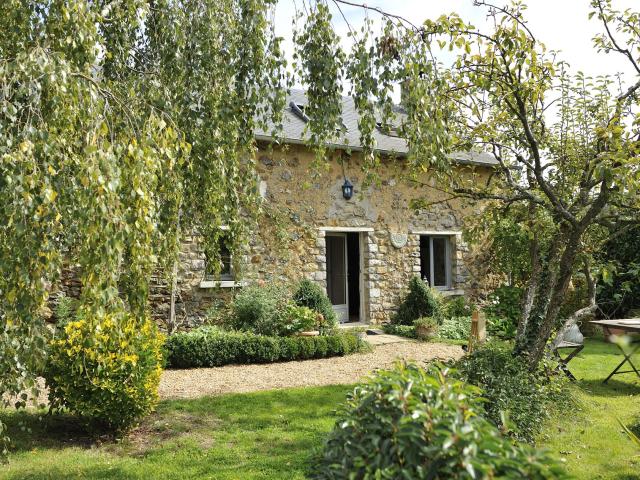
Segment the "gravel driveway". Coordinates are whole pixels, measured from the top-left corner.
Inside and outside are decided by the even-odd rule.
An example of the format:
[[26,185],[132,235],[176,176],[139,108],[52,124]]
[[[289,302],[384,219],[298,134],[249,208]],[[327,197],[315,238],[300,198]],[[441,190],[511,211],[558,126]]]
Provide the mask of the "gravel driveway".
[[256,391],[291,387],[314,386],[355,383],[373,370],[390,366],[397,359],[414,360],[420,362],[436,359],[460,358],[463,352],[460,346],[431,343],[421,343],[410,341],[377,345],[372,352],[324,359],[257,365],[244,365],[182,370],[167,370],[163,372],[160,387],[160,397],[164,399],[195,398],[202,396]]

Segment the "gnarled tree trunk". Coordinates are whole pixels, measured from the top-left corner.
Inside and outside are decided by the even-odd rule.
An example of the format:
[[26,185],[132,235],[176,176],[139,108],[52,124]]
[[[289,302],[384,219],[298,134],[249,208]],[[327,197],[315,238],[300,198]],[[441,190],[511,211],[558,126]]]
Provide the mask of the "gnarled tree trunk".
[[530,316],[540,280],[542,269],[539,248],[539,241],[537,231],[530,243],[530,253],[532,264],[532,268],[529,282],[525,291],[523,302],[523,311],[518,323],[516,334],[516,343],[519,344],[524,340]]
[[516,353],[527,356],[532,369],[536,368],[543,357],[545,349],[554,331],[559,327],[558,316],[561,307],[569,287],[582,235],[585,230],[578,228],[563,227],[552,243],[548,256],[541,267],[542,271],[538,279],[531,279],[535,282],[533,299],[528,317],[523,320],[526,327],[516,346]]

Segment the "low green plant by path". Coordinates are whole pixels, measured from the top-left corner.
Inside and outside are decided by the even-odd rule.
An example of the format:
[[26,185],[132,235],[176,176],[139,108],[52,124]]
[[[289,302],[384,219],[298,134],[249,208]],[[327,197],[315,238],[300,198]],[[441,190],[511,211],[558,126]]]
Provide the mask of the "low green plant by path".
[[[320,448],[335,420],[334,412],[352,386],[329,386],[327,387],[279,390],[238,395],[229,395],[184,401],[165,401],[159,405],[157,413],[147,417],[141,426],[119,443],[107,441],[97,447],[71,417],[56,416],[39,420],[36,414],[0,410],[0,418],[7,421],[16,433],[12,439],[15,443],[7,466],[0,465],[0,478],[4,480],[41,479],[69,480],[74,479],[146,480],[151,479],[213,479],[218,480],[243,479],[304,479],[311,455]],[[18,434],[20,421],[33,430],[31,434]]]
[[574,393],[565,375],[554,375],[550,377],[547,372],[548,367],[541,367],[535,371],[530,371],[528,364],[521,358],[513,356],[512,345],[502,342],[488,342],[463,357],[453,365],[459,378],[480,388],[486,401],[484,405],[484,415],[504,433],[522,442],[532,442],[551,413],[564,414],[575,405]]
[[[443,321],[443,325],[441,325],[436,336],[425,341],[429,341],[433,343],[442,343],[456,345],[464,345],[468,344],[470,332],[470,319],[467,319],[463,317],[458,319],[449,319],[445,318]],[[383,330],[386,334],[395,335],[418,340],[416,334],[414,325],[398,325],[390,323],[382,326]],[[458,321],[466,321],[467,325],[460,327],[453,326],[454,329],[463,328],[466,333],[455,335],[451,335],[456,338],[447,338],[442,335],[441,330],[444,325],[443,333],[446,334],[451,331],[449,325]]]
[[[626,425],[636,426],[640,420],[640,380],[632,374],[617,375],[605,385],[601,383],[622,359],[616,347],[599,340],[587,340],[585,348],[576,358],[569,363],[569,367],[578,379],[576,393],[579,403],[578,410],[573,414],[569,413],[549,420],[543,433],[538,437],[538,443],[549,449],[558,456],[565,459],[569,472],[579,479],[591,480],[600,479],[623,480],[640,479],[640,458],[637,446],[631,441],[618,422],[617,417]],[[635,355],[636,365],[640,362],[640,355]]]

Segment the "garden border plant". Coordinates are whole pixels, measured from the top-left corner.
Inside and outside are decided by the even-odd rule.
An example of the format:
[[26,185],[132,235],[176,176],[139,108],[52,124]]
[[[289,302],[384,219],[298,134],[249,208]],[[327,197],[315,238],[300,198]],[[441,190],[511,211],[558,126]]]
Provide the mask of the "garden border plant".
[[222,322],[224,327],[234,330],[242,331],[269,336],[288,336],[304,331],[317,331],[322,335],[335,333],[337,326],[337,319],[329,299],[320,286],[307,279],[303,279],[295,285],[277,282],[268,284],[255,284],[245,288],[237,295],[231,303],[226,321]]
[[337,317],[330,300],[321,286],[314,282],[308,279],[303,279],[298,284],[293,296],[293,301],[299,306],[303,306],[309,308],[322,315],[323,321],[319,328],[321,333],[329,333],[337,327]]
[[101,314],[82,306],[65,325],[60,326],[50,343],[47,362],[43,372],[49,391],[50,409],[55,410],[65,409],[80,416],[92,427],[105,428],[115,433],[126,431],[145,415],[153,411],[158,400],[158,389],[162,368],[164,335],[159,332],[155,323],[148,317],[138,318],[128,312],[119,309]]

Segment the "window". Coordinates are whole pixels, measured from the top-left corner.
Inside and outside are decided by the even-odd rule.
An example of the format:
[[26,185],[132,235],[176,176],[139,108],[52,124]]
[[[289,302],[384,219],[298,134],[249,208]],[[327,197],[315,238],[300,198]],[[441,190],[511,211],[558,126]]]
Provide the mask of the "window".
[[401,128],[398,126],[390,124],[384,124],[380,121],[376,121],[376,126],[379,131],[385,135],[400,138],[401,136]]
[[[299,118],[305,122],[309,122],[309,117],[305,111],[306,105],[304,104],[298,103],[291,101],[289,105],[293,113]],[[340,134],[347,132],[347,128],[341,120],[340,126],[336,127],[336,133]]]
[[226,244],[226,237],[220,237],[218,249],[220,257],[219,260],[221,263],[218,274],[216,276],[215,259],[210,260],[205,251],[205,280],[233,280],[234,278],[232,267],[231,254],[229,249]]
[[451,246],[450,237],[446,236],[434,236],[420,235],[420,255],[421,277],[428,282],[431,286],[442,289],[446,289],[451,287]]
[[289,105],[290,105],[291,110],[301,119],[306,122],[308,122],[310,118],[306,115],[305,110],[305,105],[296,103],[292,100]]

